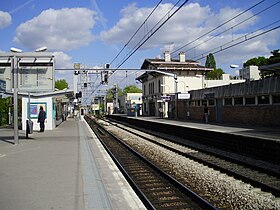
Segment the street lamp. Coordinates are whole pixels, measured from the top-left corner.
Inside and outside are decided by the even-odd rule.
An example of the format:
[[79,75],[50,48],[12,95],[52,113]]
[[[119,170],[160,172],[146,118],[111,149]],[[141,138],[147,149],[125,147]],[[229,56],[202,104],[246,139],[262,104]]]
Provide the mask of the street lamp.
[[[13,75],[14,81],[13,79],[14,86],[13,84],[14,90],[13,94],[14,104],[14,143],[15,145],[19,144],[18,126],[18,57],[17,59],[16,55],[13,55],[11,63],[12,65]],[[13,47],[9,49],[11,50],[9,51],[16,53],[21,53],[22,51],[23,50],[19,49]]]
[[[20,57],[19,57],[15,54],[23,52],[22,51],[22,50],[11,46],[10,51],[13,52],[12,57],[11,63],[13,74],[13,83],[14,90],[13,94],[14,102],[14,144],[17,145],[19,144],[18,124],[18,70]],[[47,50],[47,47],[43,47],[36,49],[35,52],[42,52]],[[30,92],[29,94],[29,107],[30,105]],[[30,108],[28,108],[28,112],[30,112]],[[30,121],[30,117],[29,115],[29,119]]]
[[16,53],[21,53],[22,51],[23,50],[16,48],[12,47],[11,46],[10,51]]
[[239,66],[235,64],[231,64],[230,67],[233,68],[238,68]]
[[37,52],[43,52],[47,50],[47,47],[45,46],[38,48],[34,51]]

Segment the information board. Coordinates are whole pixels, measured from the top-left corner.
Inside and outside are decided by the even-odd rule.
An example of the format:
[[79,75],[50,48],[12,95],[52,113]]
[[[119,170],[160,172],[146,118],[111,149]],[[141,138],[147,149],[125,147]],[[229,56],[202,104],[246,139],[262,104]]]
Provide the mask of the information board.
[[54,64],[54,56],[50,53],[46,52],[38,53],[31,52],[29,53],[20,53],[16,54],[8,53],[0,53],[0,80],[6,81],[6,91],[8,92],[12,91],[13,86],[14,82],[14,69],[18,70],[16,75],[18,79],[18,91],[36,92],[49,91],[54,91],[55,80],[54,75],[54,69],[55,71]]
[[53,72],[52,67],[39,67],[35,66],[33,67],[27,66],[29,67],[21,67],[19,70],[19,89],[22,90],[31,90],[35,88],[35,89],[46,90],[52,90],[53,82],[53,78],[52,74]]
[[[38,117],[40,109],[41,105],[42,106],[44,111],[46,112],[46,117],[47,115],[47,103],[43,102],[42,103],[38,102],[39,103],[35,102],[31,102],[30,105],[30,117],[33,119],[39,118]],[[27,109],[27,114],[28,112],[28,111]],[[27,108],[28,109],[28,105]]]

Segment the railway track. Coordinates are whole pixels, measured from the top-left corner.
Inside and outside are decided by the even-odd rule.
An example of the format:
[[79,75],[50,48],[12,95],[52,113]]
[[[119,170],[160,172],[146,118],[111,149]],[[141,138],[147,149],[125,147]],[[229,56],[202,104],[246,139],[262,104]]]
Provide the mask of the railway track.
[[122,141],[111,134],[93,121],[88,117],[84,117],[99,139],[113,159],[129,181],[132,186],[148,209],[184,209],[188,210],[195,209],[193,210],[202,209],[216,209],[216,208],[192,191],[156,166]]
[[[258,167],[250,166],[247,164],[242,163],[233,159],[227,158],[202,151],[192,148],[187,148],[187,147],[174,142],[159,136],[155,136],[142,131],[137,130],[133,128],[126,124],[118,124],[115,120],[113,124],[119,128],[145,139],[170,150],[181,155],[220,171],[252,185],[253,186],[267,192],[271,193],[277,197],[280,197],[280,174],[275,172],[271,173],[270,171],[264,170]],[[113,123],[108,121],[106,122]]]

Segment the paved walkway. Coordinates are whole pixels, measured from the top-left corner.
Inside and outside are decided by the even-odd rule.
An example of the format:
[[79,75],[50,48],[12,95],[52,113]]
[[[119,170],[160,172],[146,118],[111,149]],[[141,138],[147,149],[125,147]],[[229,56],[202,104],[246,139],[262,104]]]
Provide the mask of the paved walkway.
[[118,170],[111,159],[103,149],[93,133],[88,128],[87,124],[83,120],[73,119],[69,119],[54,130],[41,133],[34,131],[30,139],[26,140],[24,131],[20,131],[20,135],[19,145],[13,145],[13,129],[0,129],[0,210],[43,210],[56,209],[79,210],[87,209],[91,210],[96,209],[145,209],[143,205]]

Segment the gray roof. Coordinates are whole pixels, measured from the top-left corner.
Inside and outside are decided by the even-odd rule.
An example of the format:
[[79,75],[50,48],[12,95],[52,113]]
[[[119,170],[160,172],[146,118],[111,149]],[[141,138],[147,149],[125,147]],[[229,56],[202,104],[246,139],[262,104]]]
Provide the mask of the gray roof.
[[145,59],[141,67],[141,69],[149,69],[150,65],[154,67],[154,69],[161,70],[165,70],[172,71],[176,70],[176,71],[180,70],[185,71],[190,70],[209,71],[214,70],[211,68],[206,68],[206,67],[201,65],[197,62],[192,60],[185,60],[185,62],[180,62],[180,60],[176,59],[171,59],[171,61],[166,61],[163,59]]

